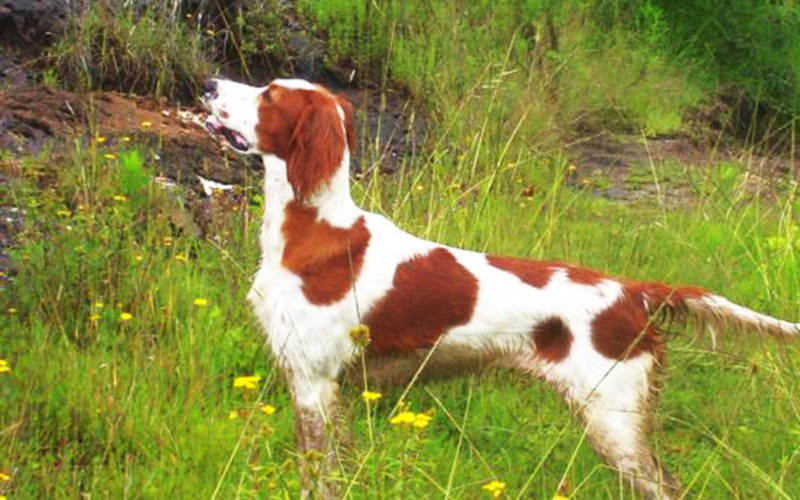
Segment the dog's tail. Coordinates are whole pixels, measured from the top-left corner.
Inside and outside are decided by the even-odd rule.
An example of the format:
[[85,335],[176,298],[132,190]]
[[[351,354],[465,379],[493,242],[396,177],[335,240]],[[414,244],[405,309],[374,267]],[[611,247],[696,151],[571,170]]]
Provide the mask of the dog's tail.
[[778,319],[734,303],[724,297],[710,293],[699,287],[672,287],[659,283],[646,283],[629,284],[631,291],[639,293],[645,303],[646,310],[651,313],[666,312],[692,316],[708,326],[712,335],[712,341],[715,341],[716,332],[730,329],[753,330],[778,336],[800,338],[800,324]]

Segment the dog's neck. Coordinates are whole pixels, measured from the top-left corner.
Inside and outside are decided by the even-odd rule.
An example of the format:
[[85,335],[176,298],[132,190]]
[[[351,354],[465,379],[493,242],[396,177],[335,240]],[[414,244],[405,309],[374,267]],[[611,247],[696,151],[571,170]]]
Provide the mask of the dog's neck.
[[[264,172],[264,216],[260,239],[264,258],[280,259],[283,251],[283,239],[282,230],[286,206],[295,200],[294,190],[288,180],[285,161],[274,155],[263,155]],[[351,198],[349,187],[349,151],[345,148],[341,163],[330,181],[318,187],[314,194],[300,203],[317,209],[317,220],[324,220],[332,226],[345,228],[351,226],[362,213]]]

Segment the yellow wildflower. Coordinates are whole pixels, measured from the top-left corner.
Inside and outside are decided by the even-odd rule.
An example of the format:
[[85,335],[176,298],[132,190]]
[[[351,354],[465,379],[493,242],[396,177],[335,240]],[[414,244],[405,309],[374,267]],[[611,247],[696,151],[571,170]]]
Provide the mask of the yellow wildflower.
[[119,317],[120,321],[126,322],[131,320],[133,317],[133,315],[127,312],[122,312]]
[[95,139],[97,143],[105,143],[107,140],[108,139],[104,136],[97,136]]
[[495,480],[492,481],[482,486],[482,489],[486,491],[491,494],[493,498],[497,498],[501,496],[506,487],[506,483]]
[[552,500],[569,500],[569,498],[560,494],[556,494],[553,498]]
[[239,418],[239,414],[238,411],[234,410],[231,410],[228,414],[228,419],[233,420],[237,419]]
[[133,259],[137,262],[141,262],[143,259],[145,257],[141,254],[135,254],[133,257]]
[[0,472],[0,481],[5,482],[7,482],[11,480],[11,476],[4,473]]
[[99,321],[101,319],[101,315],[95,313],[90,315],[89,318],[90,321],[95,322]]
[[123,136],[122,139],[123,142],[130,142],[131,140],[132,139],[128,136]]
[[276,409],[275,407],[269,404],[265,404],[261,406],[261,411],[263,412],[267,415],[271,415],[275,413]]
[[358,346],[362,347],[366,347],[370,342],[370,330],[368,326],[364,324],[359,324],[349,330],[349,335],[354,343]]
[[72,214],[71,213],[69,210],[61,209],[57,211],[56,214],[63,217],[68,217]]
[[0,373],[6,373],[11,371],[11,368],[6,359],[0,359]]
[[178,254],[174,256],[174,258],[177,262],[186,263],[188,262],[188,257],[184,254]]
[[8,315],[9,314],[12,315],[17,313],[17,309],[12,307],[7,308],[7,310]]
[[116,159],[116,155],[112,153],[106,153],[102,156],[104,156],[104,158],[111,160]]
[[4,495],[0,495],[0,500],[7,500],[7,497]]
[[193,302],[194,305],[198,307],[206,307],[208,304],[208,299],[202,298],[195,298]]
[[361,396],[367,402],[379,400],[382,396],[382,394],[378,392],[367,391],[363,391]]
[[430,415],[423,413],[417,413],[414,418],[413,426],[419,428],[424,428],[428,426],[432,418]]
[[104,308],[104,303],[100,301],[95,301],[94,303],[93,301],[92,307],[96,309],[100,309]]
[[114,197],[113,195],[113,200],[119,202],[125,202],[127,201],[127,197],[123,195],[115,195]]
[[236,377],[233,383],[233,388],[242,388],[250,390],[256,389],[261,378],[261,375],[253,375],[249,376],[242,376]]
[[167,246],[173,243],[173,238],[170,236],[164,236],[162,239],[164,245]]
[[572,174],[573,173],[577,170],[577,166],[571,163],[570,162],[567,169],[568,173]]
[[153,126],[151,125],[153,125],[151,121],[147,121],[147,120],[141,122],[141,126],[144,128],[148,128]]
[[412,425],[415,420],[415,416],[414,412],[408,411],[403,411],[394,416],[389,422],[390,424],[395,425]]

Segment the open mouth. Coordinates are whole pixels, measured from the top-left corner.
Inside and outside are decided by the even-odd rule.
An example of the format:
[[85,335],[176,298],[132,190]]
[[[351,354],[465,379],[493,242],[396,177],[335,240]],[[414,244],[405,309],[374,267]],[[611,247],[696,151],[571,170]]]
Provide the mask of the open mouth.
[[222,125],[213,116],[209,116],[205,122],[206,129],[212,134],[224,138],[231,147],[240,152],[247,152],[250,146],[248,141],[239,133]]

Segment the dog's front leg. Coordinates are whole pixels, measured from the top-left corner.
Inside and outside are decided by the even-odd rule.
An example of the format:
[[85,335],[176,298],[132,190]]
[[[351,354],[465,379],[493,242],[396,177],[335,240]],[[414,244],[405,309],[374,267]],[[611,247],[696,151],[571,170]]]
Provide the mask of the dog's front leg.
[[332,473],[335,469],[336,459],[333,436],[334,416],[339,387],[335,380],[302,372],[293,372],[290,379],[296,423],[296,436],[303,498],[336,498],[336,485]]

